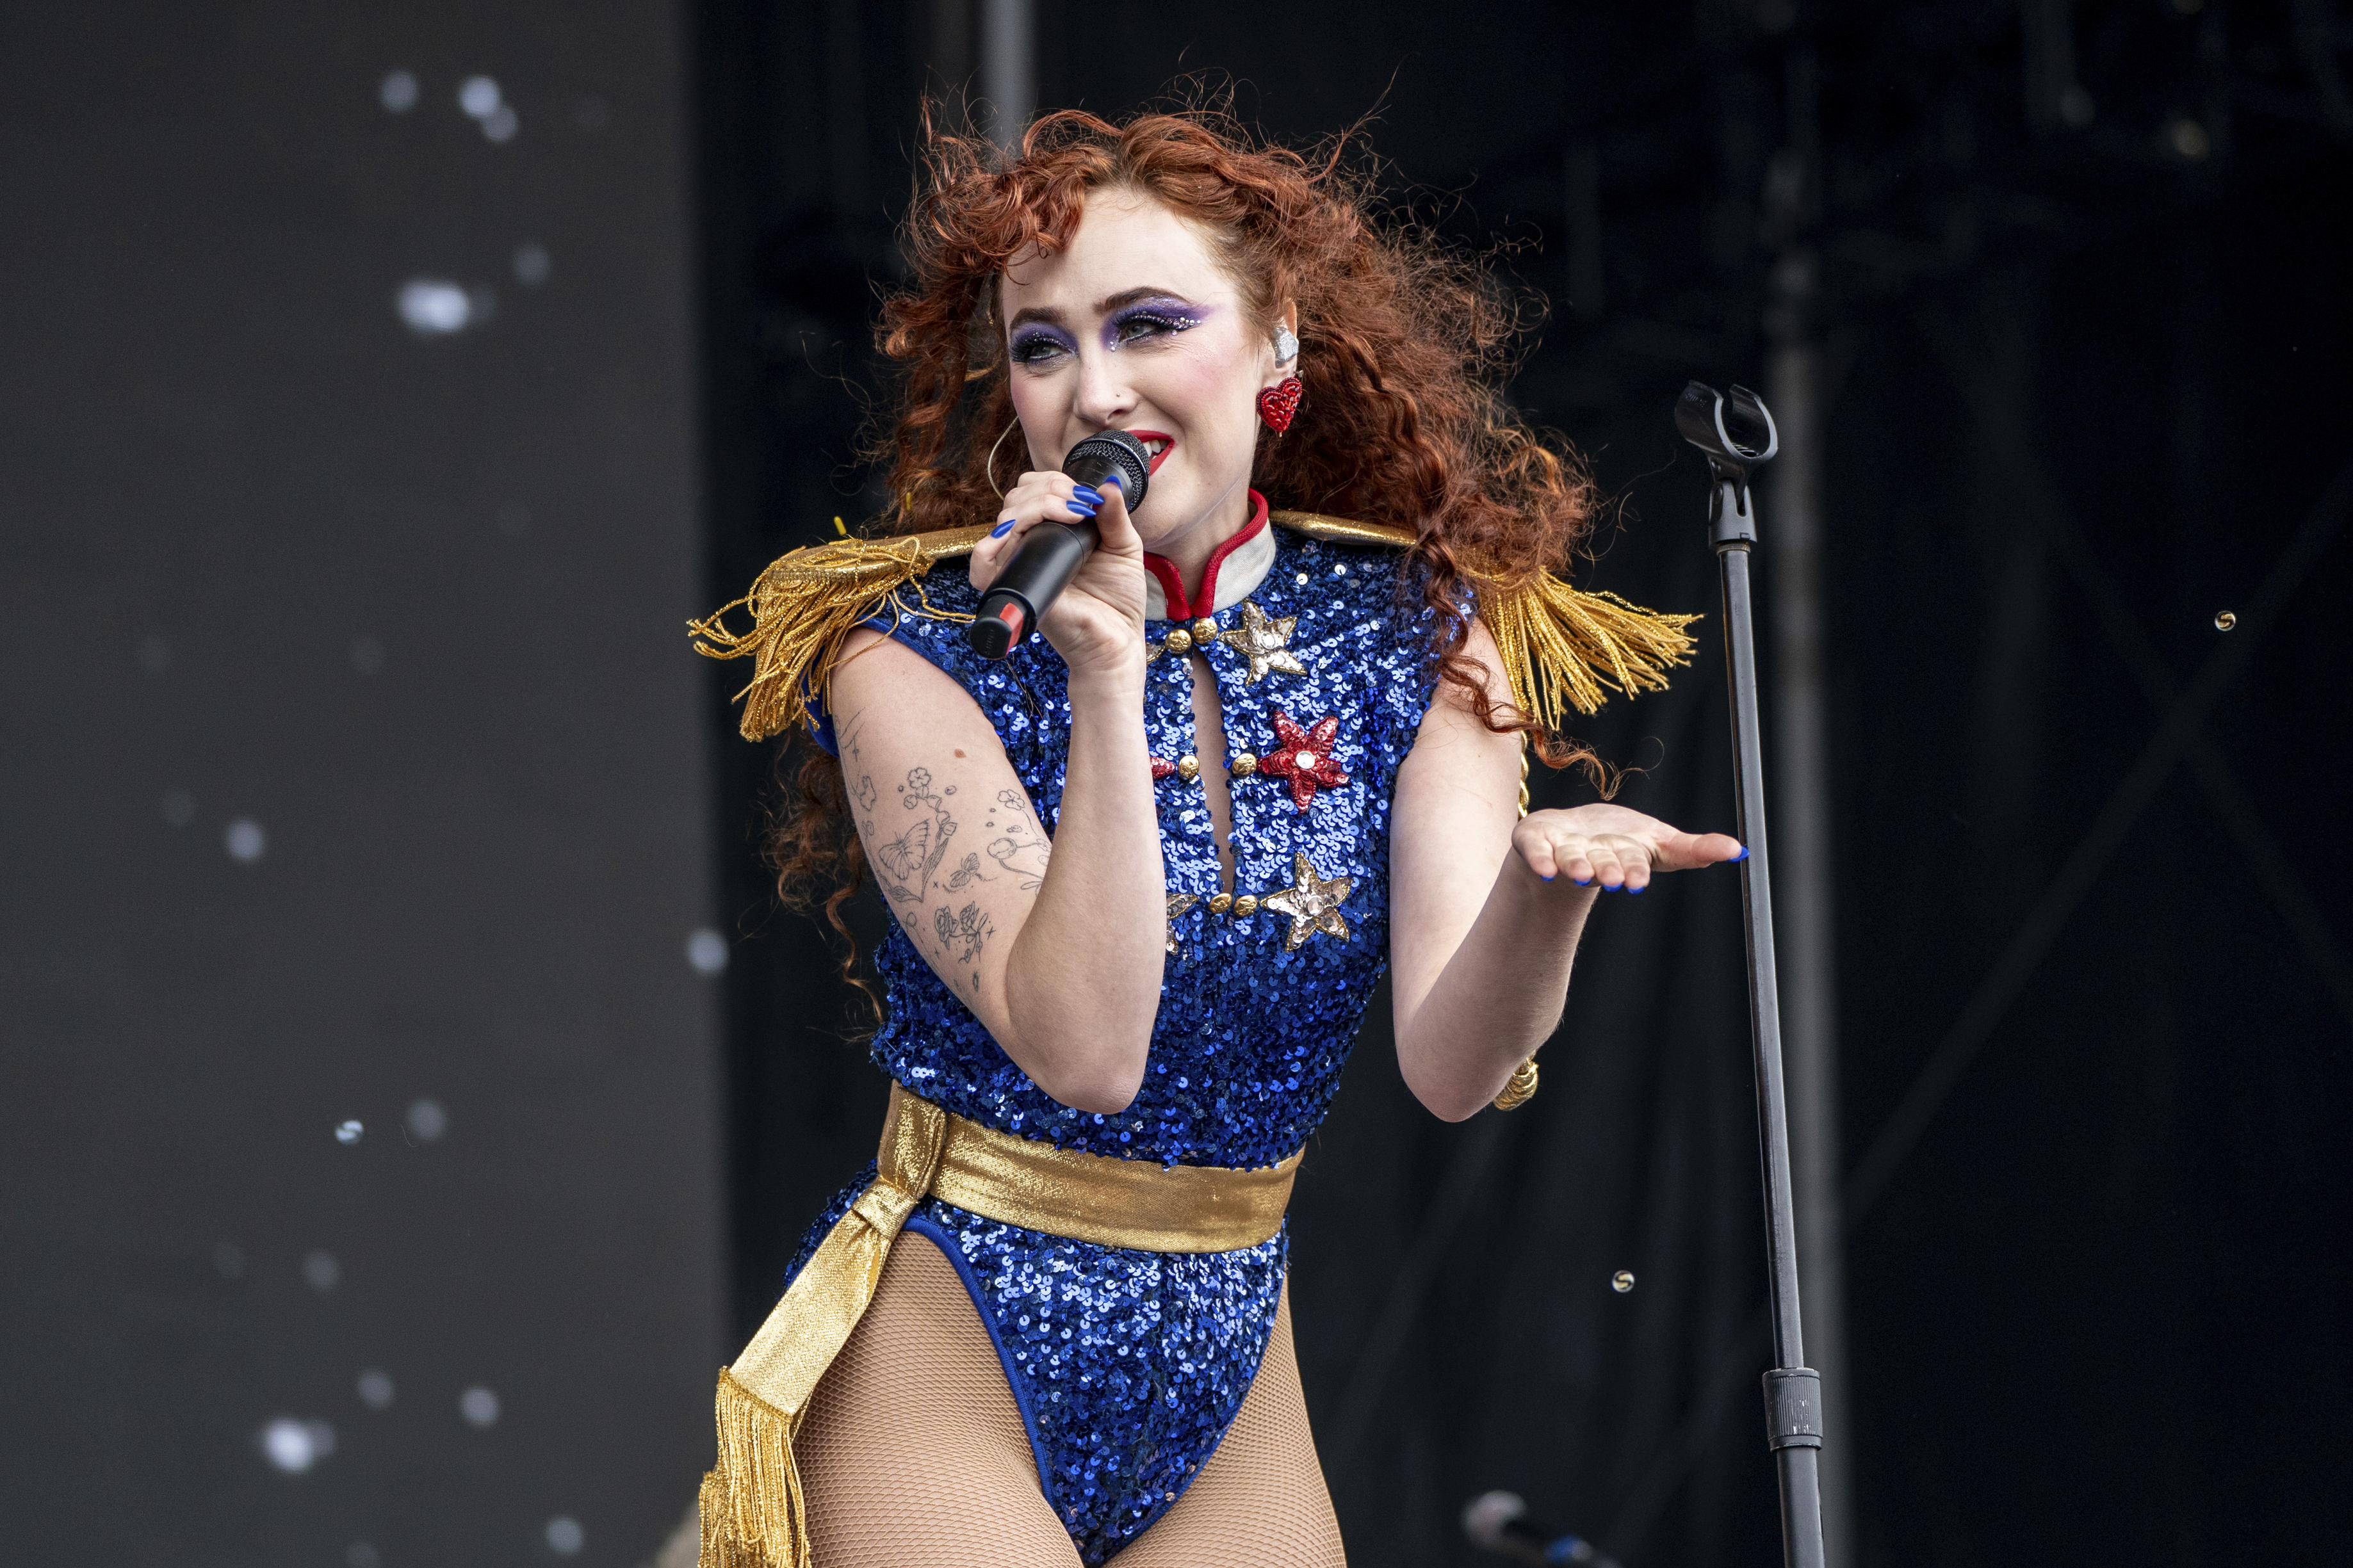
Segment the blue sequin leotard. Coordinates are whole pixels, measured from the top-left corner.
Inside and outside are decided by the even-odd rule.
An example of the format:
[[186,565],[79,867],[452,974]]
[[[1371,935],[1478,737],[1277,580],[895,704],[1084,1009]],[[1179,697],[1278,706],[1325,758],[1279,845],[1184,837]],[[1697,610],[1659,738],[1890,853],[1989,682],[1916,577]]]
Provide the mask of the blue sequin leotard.
[[[1072,1150],[1171,1164],[1264,1167],[1297,1151],[1324,1115],[1388,952],[1389,815],[1398,770],[1414,741],[1435,680],[1426,611],[1399,596],[1397,552],[1272,534],[1269,564],[1262,500],[1250,527],[1225,547],[1251,546],[1265,575],[1214,615],[1148,623],[1145,713],[1168,885],[1169,934],[1161,1000],[1140,1092],[1119,1114],[1084,1113],[1052,1100],[1015,1064],[895,925],[876,957],[890,994],[889,1019],[871,1043],[873,1061],[910,1090],[972,1121]],[[1281,1299],[1287,1237],[1223,1254],[1165,1254],[1113,1248],[1014,1227],[928,1199],[909,1221],[957,1267],[994,1341],[1033,1443],[1044,1493],[1089,1564],[1110,1559],[1182,1495],[1238,1412],[1258,1368]],[[1053,832],[1063,790],[1070,718],[1063,664],[1035,634],[1001,664],[971,653],[961,621],[923,616],[887,628],[964,687],[994,725],[1028,796],[1002,798],[944,858],[985,874],[1021,873],[1026,829]],[[1229,756],[1201,756],[1195,743],[1188,658],[1166,647],[1180,625],[1215,673]],[[1235,900],[1220,899],[1220,866],[1199,773],[1247,751],[1266,763],[1230,780]],[[970,614],[977,598],[958,570],[924,580],[931,606]],[[794,1272],[872,1173],[845,1189],[807,1235]],[[955,912],[925,906],[919,918],[949,923]],[[1162,571],[1163,603],[1184,590]]]

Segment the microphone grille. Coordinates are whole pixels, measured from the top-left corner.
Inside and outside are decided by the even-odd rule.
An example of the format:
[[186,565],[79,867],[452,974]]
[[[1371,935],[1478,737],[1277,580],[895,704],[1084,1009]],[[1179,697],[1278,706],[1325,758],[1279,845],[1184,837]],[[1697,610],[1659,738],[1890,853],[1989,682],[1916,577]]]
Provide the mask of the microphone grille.
[[1517,1493],[1499,1489],[1487,1492],[1471,1500],[1463,1509],[1461,1521],[1463,1531],[1471,1542],[1483,1548],[1496,1549],[1504,1543],[1503,1531],[1504,1527],[1526,1514],[1526,1503]]
[[1131,512],[1143,503],[1150,478],[1149,455],[1140,440],[1124,430],[1108,429],[1082,440],[1072,447],[1063,462],[1065,467],[1082,455],[1097,456],[1115,465],[1121,472],[1126,506]]

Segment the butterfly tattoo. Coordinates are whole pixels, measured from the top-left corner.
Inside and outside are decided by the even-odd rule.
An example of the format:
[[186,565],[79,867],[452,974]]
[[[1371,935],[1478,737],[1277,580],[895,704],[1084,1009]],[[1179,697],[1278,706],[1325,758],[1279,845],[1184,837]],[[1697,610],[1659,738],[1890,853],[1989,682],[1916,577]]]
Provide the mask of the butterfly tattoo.
[[923,815],[896,837],[875,846],[875,860],[887,879],[886,891],[902,901],[926,903],[932,879],[957,827],[941,795],[931,792],[932,775],[921,767],[911,770],[900,790],[902,806]]

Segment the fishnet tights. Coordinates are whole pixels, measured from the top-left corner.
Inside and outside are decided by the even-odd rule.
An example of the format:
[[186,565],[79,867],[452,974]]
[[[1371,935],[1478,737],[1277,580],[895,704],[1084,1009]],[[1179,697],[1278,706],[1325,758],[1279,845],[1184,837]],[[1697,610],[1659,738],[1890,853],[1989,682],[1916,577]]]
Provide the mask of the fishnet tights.
[[[889,1253],[876,1298],[819,1386],[794,1446],[808,1506],[816,1568],[1078,1568],[1078,1552],[1042,1496],[1027,1433],[987,1331],[955,1269],[927,1237],[902,1233]],[[1121,1568],[1345,1568],[1340,1535],[1308,1427],[1284,1293],[1261,1371],[1226,1436],[1185,1496],[1116,1559]]]

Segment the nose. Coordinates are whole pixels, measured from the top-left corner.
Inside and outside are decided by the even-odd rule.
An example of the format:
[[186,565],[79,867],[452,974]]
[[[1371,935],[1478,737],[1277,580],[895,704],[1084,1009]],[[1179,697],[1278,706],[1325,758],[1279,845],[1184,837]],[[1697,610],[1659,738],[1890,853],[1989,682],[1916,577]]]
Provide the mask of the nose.
[[1080,357],[1080,381],[1073,410],[1082,420],[1098,428],[1110,427],[1134,409],[1138,400],[1125,379],[1121,357],[1094,343],[1083,346]]

